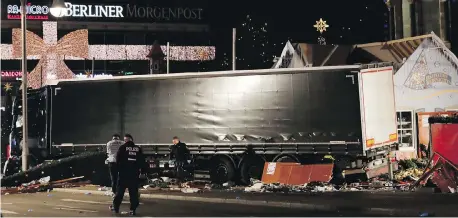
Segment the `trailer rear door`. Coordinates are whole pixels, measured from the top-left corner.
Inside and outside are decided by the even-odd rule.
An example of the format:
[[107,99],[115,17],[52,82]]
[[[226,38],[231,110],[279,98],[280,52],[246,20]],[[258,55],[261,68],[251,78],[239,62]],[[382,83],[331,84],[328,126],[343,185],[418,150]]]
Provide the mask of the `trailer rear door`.
[[382,68],[376,68],[361,70],[359,76],[359,81],[361,112],[361,119],[363,135],[364,149],[367,150],[372,149],[397,142],[397,128],[395,102],[393,75],[393,67],[384,67]]

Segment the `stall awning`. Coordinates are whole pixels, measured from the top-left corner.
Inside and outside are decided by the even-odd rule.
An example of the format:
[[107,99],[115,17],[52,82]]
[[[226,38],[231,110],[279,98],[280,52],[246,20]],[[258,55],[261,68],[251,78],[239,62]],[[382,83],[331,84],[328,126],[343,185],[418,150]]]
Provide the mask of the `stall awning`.
[[425,35],[395,40],[384,42],[379,42],[364,44],[360,44],[356,46],[358,48],[369,53],[374,57],[378,59],[377,61],[384,62],[388,62],[401,63],[405,60],[409,58],[413,53],[421,44],[425,39],[433,37],[429,34]]

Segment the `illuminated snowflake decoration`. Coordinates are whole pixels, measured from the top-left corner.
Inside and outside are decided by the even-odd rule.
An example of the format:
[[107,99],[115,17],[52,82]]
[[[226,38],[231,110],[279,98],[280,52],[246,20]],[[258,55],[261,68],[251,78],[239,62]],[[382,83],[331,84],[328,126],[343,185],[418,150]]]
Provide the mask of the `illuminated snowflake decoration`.
[[320,20],[315,22],[317,23],[313,26],[317,29],[318,32],[322,33],[327,30],[325,29],[329,27],[329,26],[321,17]]

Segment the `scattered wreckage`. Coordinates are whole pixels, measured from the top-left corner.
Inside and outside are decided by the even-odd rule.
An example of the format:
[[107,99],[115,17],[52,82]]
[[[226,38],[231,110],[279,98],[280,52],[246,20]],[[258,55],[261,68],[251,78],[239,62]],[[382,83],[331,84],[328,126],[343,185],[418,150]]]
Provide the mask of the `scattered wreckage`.
[[77,177],[71,178],[55,181],[50,181],[50,176],[48,176],[38,179],[40,180],[33,180],[30,182],[21,184],[20,186],[14,187],[2,187],[1,191],[2,195],[16,194],[23,193],[46,192],[50,191],[54,188],[64,188],[75,187],[91,183],[87,180],[85,181],[83,180],[84,176]]
[[441,116],[431,117],[428,119],[430,131],[430,144],[429,148],[431,156],[425,172],[417,181],[414,185],[413,189],[426,182],[425,181],[431,178],[432,182],[437,185],[438,189],[442,192],[456,193],[458,186],[458,112],[449,116]]
[[[194,180],[182,183],[179,183],[176,179],[168,177],[147,178],[142,188],[146,190],[156,191],[157,190],[177,191],[185,193],[194,193],[206,191],[217,190],[264,193],[313,193],[343,191],[407,191],[411,190],[411,185],[418,181],[424,172],[424,169],[428,163],[427,160],[414,160],[403,160],[399,162],[400,170],[394,173],[394,180],[390,180],[387,174],[372,179],[368,181],[362,181],[350,183],[337,184],[333,182],[332,177],[333,164],[324,164],[321,166],[314,165],[310,166],[291,163],[276,163],[276,170],[272,173],[272,163],[266,163],[262,180],[251,179],[250,186],[241,186],[233,182],[219,183],[211,183],[205,180]],[[44,177],[20,184],[13,188],[2,189],[2,194],[24,193],[28,192],[47,191],[57,187],[72,187],[89,185],[91,181],[83,176],[69,178],[51,181],[51,176]],[[111,195],[109,187],[98,187],[98,191],[106,191],[107,195]],[[301,177],[291,177],[291,172],[297,175],[301,173]]]

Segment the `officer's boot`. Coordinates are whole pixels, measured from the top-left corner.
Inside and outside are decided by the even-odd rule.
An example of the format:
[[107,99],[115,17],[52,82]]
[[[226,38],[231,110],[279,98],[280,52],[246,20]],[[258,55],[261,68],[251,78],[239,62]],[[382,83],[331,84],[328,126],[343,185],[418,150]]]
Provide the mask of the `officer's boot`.
[[117,211],[113,205],[110,205],[109,208],[111,211],[117,214],[119,213],[119,208]]

